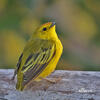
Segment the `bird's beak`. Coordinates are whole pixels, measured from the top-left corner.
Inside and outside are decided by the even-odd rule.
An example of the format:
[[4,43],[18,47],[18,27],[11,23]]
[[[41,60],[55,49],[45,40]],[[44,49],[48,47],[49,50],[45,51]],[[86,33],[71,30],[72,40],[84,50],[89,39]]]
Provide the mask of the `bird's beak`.
[[55,21],[54,23],[53,21],[50,27],[50,28],[56,25]]

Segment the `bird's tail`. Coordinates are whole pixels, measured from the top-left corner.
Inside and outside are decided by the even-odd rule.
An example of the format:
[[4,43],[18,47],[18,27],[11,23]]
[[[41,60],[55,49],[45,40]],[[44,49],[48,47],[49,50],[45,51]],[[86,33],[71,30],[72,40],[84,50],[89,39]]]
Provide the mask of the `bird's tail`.
[[23,74],[21,73],[19,74],[18,72],[17,76],[17,80],[16,89],[20,91],[23,91],[24,88],[23,83]]

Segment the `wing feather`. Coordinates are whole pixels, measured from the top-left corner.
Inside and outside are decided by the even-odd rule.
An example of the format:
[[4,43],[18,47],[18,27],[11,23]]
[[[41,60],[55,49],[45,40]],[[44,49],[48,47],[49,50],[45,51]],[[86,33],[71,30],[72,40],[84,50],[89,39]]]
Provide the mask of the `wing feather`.
[[[23,83],[21,84],[25,85],[33,79],[34,79],[43,71],[54,56],[56,51],[55,46],[55,44],[53,42],[44,40],[42,41],[37,41],[37,39],[35,43],[31,41],[29,45],[28,43],[28,47],[26,46],[23,52],[23,57],[21,61],[22,63],[19,68],[21,68],[21,72],[23,73]],[[30,49],[29,47],[34,47]],[[30,52],[27,51],[31,50],[30,51]]]
[[[52,49],[48,48],[46,51],[42,52],[41,51],[37,58],[39,60],[36,60],[35,66],[33,63],[32,65],[28,70],[24,72],[24,80],[23,85],[27,84],[30,80],[35,79],[46,67],[52,58],[54,53],[56,52],[54,51],[51,57],[50,52],[52,52]],[[34,57],[34,56],[33,55],[33,57]]]
[[14,80],[17,73],[20,67],[23,55],[23,53],[22,53],[19,58],[16,69],[15,68],[14,74],[12,78],[12,80]]

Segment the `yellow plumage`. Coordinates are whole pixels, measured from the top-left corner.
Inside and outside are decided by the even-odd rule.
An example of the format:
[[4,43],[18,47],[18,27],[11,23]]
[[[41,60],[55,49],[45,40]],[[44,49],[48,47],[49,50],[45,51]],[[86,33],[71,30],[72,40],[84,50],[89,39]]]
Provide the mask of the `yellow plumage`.
[[16,68],[14,76],[13,79],[17,73],[17,80],[16,89],[22,91],[27,84],[31,81],[33,80],[35,81],[39,81],[42,79],[40,78],[45,78],[47,76],[52,72],[55,70],[57,63],[62,53],[63,47],[56,33],[55,28],[55,23],[53,22],[49,22],[45,24],[44,24],[37,29],[32,36],[32,37],[26,45],[20,57],[17,65],[17,70]]

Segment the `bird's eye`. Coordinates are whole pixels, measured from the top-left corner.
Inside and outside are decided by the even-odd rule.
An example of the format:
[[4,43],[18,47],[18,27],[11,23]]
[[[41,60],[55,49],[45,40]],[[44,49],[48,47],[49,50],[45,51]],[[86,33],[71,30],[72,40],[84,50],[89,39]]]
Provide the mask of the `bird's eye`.
[[46,31],[47,30],[46,26],[44,29],[43,27],[43,31]]

